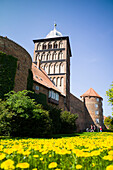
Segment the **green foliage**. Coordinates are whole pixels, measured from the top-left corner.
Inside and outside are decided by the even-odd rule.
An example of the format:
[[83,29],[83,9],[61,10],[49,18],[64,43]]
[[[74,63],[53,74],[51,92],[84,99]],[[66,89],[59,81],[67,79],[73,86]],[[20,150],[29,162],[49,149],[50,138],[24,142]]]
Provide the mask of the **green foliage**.
[[27,90],[31,90],[32,92],[33,86],[33,74],[31,70],[29,69],[28,73],[27,84]]
[[113,130],[113,117],[109,116],[105,118],[104,123],[106,127],[110,130]]
[[7,133],[8,131],[8,135],[22,137],[42,137],[51,135],[51,120],[47,111],[42,108],[41,105],[36,105],[36,104],[33,99],[32,99],[28,96],[27,95],[29,91],[23,90],[25,91],[13,92],[13,91],[8,93],[6,96],[6,101],[0,101],[0,119],[1,135],[3,135]]
[[50,105],[47,105],[43,108],[47,110],[48,110],[50,119],[52,120],[52,132],[53,134],[57,134],[60,133],[61,127],[61,121],[60,117],[61,113],[61,109],[54,107]]
[[45,94],[41,93],[37,94],[34,92],[35,93],[31,93],[27,94],[31,97],[30,98],[34,99],[37,104],[42,104],[44,106],[48,105],[47,104],[47,96]]
[[[112,81],[111,87],[107,92],[106,90],[106,94],[108,97],[108,102],[113,106],[113,83]],[[113,109],[113,107],[111,108]]]
[[75,122],[78,116],[76,115],[78,114],[71,114],[71,113],[67,111],[63,111],[65,112],[62,112],[60,117],[61,119],[61,133],[73,133],[76,129],[76,122]]
[[14,81],[16,72],[17,64],[17,59],[14,57],[10,55],[6,55],[5,53],[1,52],[0,53],[0,98],[4,98],[4,94],[8,93],[9,91],[13,90],[14,86]]

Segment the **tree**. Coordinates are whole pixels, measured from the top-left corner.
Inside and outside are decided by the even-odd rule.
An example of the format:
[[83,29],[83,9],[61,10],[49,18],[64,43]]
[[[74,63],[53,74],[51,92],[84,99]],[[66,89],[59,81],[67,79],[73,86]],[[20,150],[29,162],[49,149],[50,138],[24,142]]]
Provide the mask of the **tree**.
[[110,116],[109,116],[105,118],[104,123],[106,127],[107,128],[111,130],[113,130],[113,118]]
[[[111,87],[107,92],[106,90],[106,94],[108,97],[108,102],[113,106],[113,83],[112,81]],[[111,108],[113,109],[113,107]]]
[[1,132],[0,133],[3,135],[7,135],[24,137],[43,137],[47,136],[51,134],[51,118],[50,120],[48,111],[44,110],[41,105],[35,103],[33,99],[26,95],[31,91],[23,90],[25,91],[20,91],[16,93],[17,92],[12,91],[5,95],[6,97],[5,101],[0,100],[0,128]]
[[78,115],[77,114],[73,114],[67,111],[63,111],[65,112],[62,112],[60,117],[61,119],[61,133],[73,133],[76,129],[76,122],[75,122],[78,117]]

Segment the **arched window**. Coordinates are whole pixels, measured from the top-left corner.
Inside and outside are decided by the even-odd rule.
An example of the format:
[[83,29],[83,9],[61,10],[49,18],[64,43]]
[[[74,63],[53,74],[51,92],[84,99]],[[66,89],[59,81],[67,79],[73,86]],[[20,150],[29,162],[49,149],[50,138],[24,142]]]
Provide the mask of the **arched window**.
[[55,73],[59,73],[59,65],[60,64],[56,63],[55,68]]
[[49,52],[48,56],[48,60],[51,60],[51,54]]
[[63,48],[63,43],[62,40],[59,44],[59,48]]
[[46,73],[48,74],[48,65],[46,65],[45,68]]
[[37,50],[41,50],[41,44],[38,44],[37,46]]
[[46,44],[43,44],[42,49],[46,49]]
[[56,86],[56,78],[54,76],[53,81]]
[[52,49],[52,44],[50,42],[48,45],[48,49]]
[[59,54],[59,60],[62,59],[63,59],[63,53],[61,51]]
[[38,62],[36,61],[40,60],[40,54],[37,54],[36,57],[35,61]]
[[42,69],[46,70],[45,69],[45,64],[43,64],[41,65]]
[[58,76],[57,81],[56,85],[57,83],[57,87],[60,87],[60,78]]
[[60,73],[64,73],[64,63],[61,63],[60,66]]
[[57,60],[57,53],[54,53],[53,56],[53,60]]
[[54,74],[54,65],[52,63],[50,66],[50,74]]
[[57,43],[54,43],[54,48],[57,48],[58,44],[57,46]]
[[40,60],[45,61],[45,53],[43,53],[41,58],[43,58]]
[[60,84],[63,88],[63,77],[61,77],[61,82]]

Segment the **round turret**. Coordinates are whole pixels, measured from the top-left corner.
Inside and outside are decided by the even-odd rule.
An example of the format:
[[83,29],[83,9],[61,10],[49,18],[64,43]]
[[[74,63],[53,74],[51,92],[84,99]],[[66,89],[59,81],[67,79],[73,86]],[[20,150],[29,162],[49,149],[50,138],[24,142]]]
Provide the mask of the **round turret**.
[[[87,91],[81,96],[79,97],[82,97],[83,100],[86,108],[90,115],[95,125],[96,125],[99,129],[101,125],[103,128],[103,116],[102,101],[103,99],[102,98],[99,94],[98,96],[98,93],[95,92],[94,89],[91,88]],[[86,121],[88,121],[87,119]]]

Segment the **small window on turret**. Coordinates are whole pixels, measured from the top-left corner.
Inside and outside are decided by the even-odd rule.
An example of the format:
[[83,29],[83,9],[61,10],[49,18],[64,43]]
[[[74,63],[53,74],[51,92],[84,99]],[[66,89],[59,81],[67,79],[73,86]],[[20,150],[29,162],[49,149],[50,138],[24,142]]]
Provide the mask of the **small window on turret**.
[[99,98],[96,98],[97,102],[99,102]]
[[95,112],[95,115],[98,115],[99,113],[99,111],[97,109]]
[[96,122],[98,125],[99,123],[99,119],[97,117]]
[[95,107],[98,108],[98,104],[95,104]]

